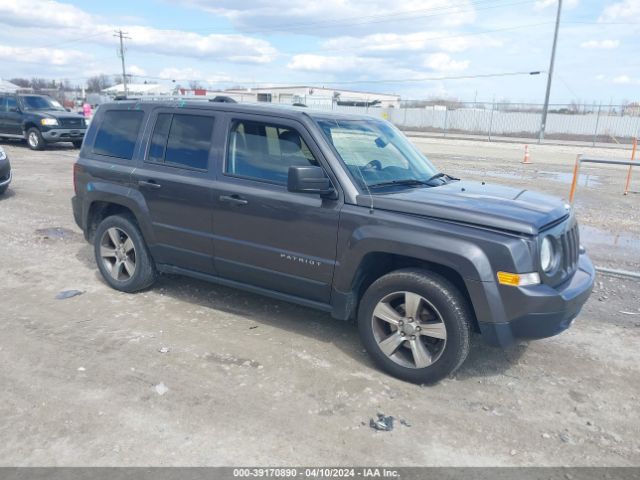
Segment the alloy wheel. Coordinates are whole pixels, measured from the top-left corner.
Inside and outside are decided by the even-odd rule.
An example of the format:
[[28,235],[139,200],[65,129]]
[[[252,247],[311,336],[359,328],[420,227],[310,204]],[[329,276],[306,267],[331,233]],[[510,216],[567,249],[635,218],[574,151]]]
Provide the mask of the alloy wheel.
[[438,310],[425,298],[415,293],[406,291],[402,291],[389,294],[379,301],[375,308],[371,319],[374,336],[379,348],[389,359],[402,366],[409,368],[426,368],[438,360],[444,351],[446,345],[447,335],[446,326]]
[[127,281],[134,275],[136,267],[136,254],[133,242],[126,232],[119,228],[115,227],[110,227],[103,234],[100,243],[100,256],[105,267],[112,278],[118,281]]

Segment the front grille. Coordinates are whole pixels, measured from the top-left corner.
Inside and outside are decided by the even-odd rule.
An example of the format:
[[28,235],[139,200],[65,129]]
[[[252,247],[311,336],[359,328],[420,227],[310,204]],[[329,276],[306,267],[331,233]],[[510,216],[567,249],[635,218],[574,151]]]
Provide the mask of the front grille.
[[566,276],[570,275],[575,272],[578,263],[579,255],[579,231],[577,223],[573,223],[573,225],[567,230],[561,234],[559,240],[562,247],[562,260],[563,264],[562,266],[565,272]]
[[80,117],[78,118],[66,118],[58,119],[59,125],[64,128],[84,128],[85,126],[84,119]]

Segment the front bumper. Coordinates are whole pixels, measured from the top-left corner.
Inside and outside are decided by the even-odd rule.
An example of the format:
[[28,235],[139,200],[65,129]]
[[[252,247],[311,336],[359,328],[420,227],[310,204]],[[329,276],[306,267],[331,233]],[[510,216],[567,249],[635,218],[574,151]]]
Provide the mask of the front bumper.
[[65,142],[78,141],[83,139],[87,129],[54,128],[49,129],[41,131],[42,137],[48,142]]
[[518,313],[510,321],[493,323],[489,322],[478,322],[484,340],[491,345],[505,347],[510,345],[519,339],[535,339],[548,337],[558,334],[567,329],[578,315],[591,293],[595,277],[595,270],[590,260],[586,254],[580,254],[577,271],[569,281],[557,288],[553,288],[546,285],[539,285],[527,287],[504,287],[506,293],[503,297],[503,301],[514,306]]
[[10,169],[7,175],[0,175],[0,188],[1,188],[10,184],[12,179],[12,173]]

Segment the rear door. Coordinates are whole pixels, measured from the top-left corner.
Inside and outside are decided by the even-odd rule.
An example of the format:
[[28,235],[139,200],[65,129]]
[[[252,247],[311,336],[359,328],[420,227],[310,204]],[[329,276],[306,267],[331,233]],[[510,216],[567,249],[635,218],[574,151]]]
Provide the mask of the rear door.
[[5,127],[6,133],[13,135],[22,135],[22,123],[23,115],[20,111],[18,100],[16,96],[8,95],[6,102]]
[[6,96],[2,94],[0,94],[0,134],[8,133],[5,130],[6,107]]
[[189,109],[158,108],[152,112],[145,136],[148,140],[143,159],[133,174],[133,185],[144,196],[148,209],[156,242],[152,249],[156,262],[209,274],[214,273],[212,229],[212,188],[216,150],[212,148],[216,127],[215,112]]

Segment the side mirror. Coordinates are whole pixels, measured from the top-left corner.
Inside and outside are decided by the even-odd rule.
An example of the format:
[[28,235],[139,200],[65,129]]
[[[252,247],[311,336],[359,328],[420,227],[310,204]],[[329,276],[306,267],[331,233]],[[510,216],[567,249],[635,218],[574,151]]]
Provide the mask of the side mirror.
[[335,198],[335,191],[330,180],[326,175],[324,171],[321,167],[313,166],[290,166],[288,173],[288,191],[292,192],[301,193],[318,194],[325,197]]

